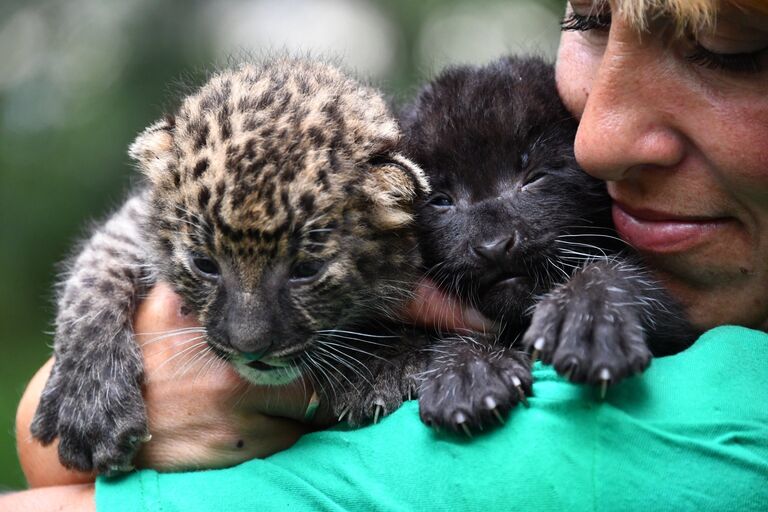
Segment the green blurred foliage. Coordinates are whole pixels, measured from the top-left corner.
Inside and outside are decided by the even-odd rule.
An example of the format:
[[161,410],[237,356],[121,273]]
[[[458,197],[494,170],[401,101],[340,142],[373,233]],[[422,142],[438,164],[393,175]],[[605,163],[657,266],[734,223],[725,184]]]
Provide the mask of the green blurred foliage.
[[[4,353],[0,358],[0,488],[21,489],[25,484],[16,458],[13,421],[16,405],[29,378],[50,354],[53,292],[57,262],[67,255],[91,222],[102,218],[118,205],[135,176],[124,150],[133,137],[172,105],[179,80],[195,82],[214,61],[221,61],[221,49],[215,51],[203,26],[216,20],[201,19],[201,11],[210,18],[212,9],[204,1],[178,0],[73,0],[69,2],[37,2],[0,0],[0,270],[0,345]],[[409,94],[428,68],[415,51],[423,26],[435,11],[461,2],[457,0],[370,0],[372,5],[396,31],[394,63],[380,83],[401,99]],[[462,2],[479,12],[514,0],[477,0]],[[552,11],[554,23],[562,1],[539,2]],[[111,19],[101,32],[92,28],[105,21],[105,17],[123,17],[118,23]],[[119,37],[120,52],[107,53],[105,49]],[[95,15],[97,4],[112,10]],[[239,53],[243,48],[223,48],[223,52]],[[45,30],[40,30],[40,18],[46,21]],[[89,39],[81,35],[90,30]],[[67,44],[76,49],[69,53]]]

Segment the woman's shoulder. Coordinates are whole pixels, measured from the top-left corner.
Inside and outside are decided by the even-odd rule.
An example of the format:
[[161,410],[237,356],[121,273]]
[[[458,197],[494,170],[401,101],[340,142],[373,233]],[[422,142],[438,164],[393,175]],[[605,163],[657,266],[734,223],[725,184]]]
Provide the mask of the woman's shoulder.
[[101,480],[96,488],[101,510],[125,497],[120,490],[147,495],[149,488],[159,504],[171,502],[180,509],[204,510],[203,502],[234,510],[249,510],[256,502],[262,510],[275,510],[290,506],[330,510],[437,510],[444,509],[479,510],[515,508],[538,510],[717,510],[768,510],[768,489],[763,485],[768,466],[768,334],[739,327],[721,327],[705,333],[692,347],[674,356],[656,359],[646,373],[610,387],[604,400],[597,389],[568,382],[538,362],[534,367],[534,394],[528,407],[517,406],[506,419],[506,423],[471,437],[428,429],[419,421],[417,401],[410,401],[379,424],[360,429],[337,428],[304,436],[294,447],[264,460],[256,460],[228,470],[171,475],[146,472],[130,476],[120,483]]

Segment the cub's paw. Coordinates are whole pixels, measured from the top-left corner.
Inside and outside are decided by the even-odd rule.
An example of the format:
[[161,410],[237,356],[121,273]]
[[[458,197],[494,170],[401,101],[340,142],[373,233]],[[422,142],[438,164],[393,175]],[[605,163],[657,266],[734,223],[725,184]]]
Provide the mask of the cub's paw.
[[345,421],[352,426],[356,427],[371,423],[376,423],[383,417],[393,412],[401,406],[404,401],[414,397],[417,384],[412,377],[406,377],[405,382],[397,382],[397,379],[387,379],[380,375],[368,381],[359,381],[336,395],[333,401],[333,412],[339,421]]
[[[145,421],[137,421],[137,417],[125,418],[110,417],[105,421],[93,424],[86,430],[82,430],[81,419],[73,416],[62,415],[59,437],[59,458],[65,466],[82,471],[95,471],[100,474],[114,474],[133,470],[132,461],[141,443],[149,440],[149,433]],[[131,415],[132,416],[144,411],[137,408]]]
[[625,279],[619,279],[608,264],[594,264],[584,268],[567,282],[545,296],[535,307],[531,324],[523,338],[523,343],[534,359],[539,358],[545,363],[554,365],[557,372],[574,382],[600,384],[604,395],[607,386],[624,378],[644,371],[650,363],[651,353],[646,342],[642,317],[645,305]]
[[527,355],[508,348],[497,348],[463,338],[462,340],[440,346],[434,350],[437,355],[423,376],[419,392],[420,417],[426,425],[449,429],[469,436],[473,430],[481,429],[487,425],[502,423],[509,410],[519,402],[527,403],[526,397],[532,394],[532,378]]
[[367,368],[351,375],[347,374],[340,380],[344,385],[342,390],[331,391],[332,411],[340,421],[345,421],[354,426],[376,423],[383,417],[395,411],[405,401],[416,397],[418,382],[416,376],[424,370],[426,359],[426,354],[418,350],[397,356],[378,359],[365,363]]
[[145,408],[139,385],[133,385],[108,379],[96,380],[93,375],[105,372],[80,372],[76,366],[65,364],[66,372],[56,367],[43,392],[40,403],[31,426],[32,435],[44,444],[50,444],[55,438],[59,439],[58,453],[60,461],[65,467],[85,472],[95,471],[100,474],[112,474],[132,469],[132,460],[141,442],[147,441],[149,437]]

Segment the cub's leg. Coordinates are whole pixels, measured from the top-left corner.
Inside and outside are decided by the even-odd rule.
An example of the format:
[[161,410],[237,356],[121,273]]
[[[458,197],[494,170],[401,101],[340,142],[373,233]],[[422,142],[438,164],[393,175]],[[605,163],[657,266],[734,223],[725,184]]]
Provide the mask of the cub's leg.
[[147,255],[141,232],[141,223],[146,211],[146,201],[141,195],[131,199],[103,225],[96,230],[77,256],[61,284],[55,325],[54,366],[45,387],[31,427],[33,435],[46,445],[58,437],[60,461],[67,467],[83,471],[112,472],[129,467],[138,443],[148,435],[145,409],[141,392],[143,366],[141,352],[133,338],[132,319],[140,293],[152,284],[154,277],[147,267]]
[[528,355],[498,342],[495,336],[476,335],[471,336],[459,336],[442,340],[429,349],[432,355],[429,366],[423,377],[419,391],[420,416],[423,422],[428,425],[446,428],[469,435],[472,430],[481,428],[485,425],[502,422],[509,410],[519,402],[526,402],[526,396],[531,394],[532,380]]
[[547,363],[552,363],[557,371],[575,382],[585,382],[602,385],[604,391],[607,385],[643,371],[650,363],[652,354],[661,355],[677,352],[692,342],[693,333],[679,307],[655,280],[637,264],[623,260],[614,259],[593,261],[574,273],[571,278],[546,295],[535,307],[531,324],[522,340],[527,350]]

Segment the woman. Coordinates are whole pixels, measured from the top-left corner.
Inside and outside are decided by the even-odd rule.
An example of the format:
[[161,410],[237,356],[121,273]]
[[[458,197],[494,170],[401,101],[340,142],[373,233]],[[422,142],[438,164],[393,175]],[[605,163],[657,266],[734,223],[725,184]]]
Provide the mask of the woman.
[[[515,411],[508,425],[470,443],[436,436],[419,424],[412,402],[377,427],[354,432],[332,431],[318,433],[285,453],[218,472],[159,476],[153,472],[139,472],[120,481],[98,481],[98,508],[155,509],[282,508],[288,504],[310,508],[488,508],[579,509],[690,508],[768,510],[765,480],[768,473],[768,399],[763,394],[768,377],[763,358],[768,354],[768,335],[739,327],[712,330],[684,354],[656,361],[646,375],[616,388],[605,405],[593,401],[587,390],[565,384],[545,368],[536,367],[536,393],[529,410]],[[768,2],[761,0],[619,0],[608,2],[571,0],[566,17],[557,66],[558,88],[568,108],[580,119],[575,155],[587,172],[608,181],[617,231],[642,252],[671,291],[681,300],[695,325],[703,330],[729,323],[762,330],[768,328],[768,73]],[[148,354],[150,421],[155,438],[145,447],[138,463],[158,468],[223,465],[283,449],[309,428],[295,421],[252,414],[253,410],[301,420],[306,410],[306,395],[299,390],[284,390],[282,400],[254,389],[232,409],[232,376],[218,375],[192,395],[183,383],[163,381],[163,368],[154,373]],[[87,484],[30,491],[3,500],[17,511],[71,503],[74,511],[94,509],[94,486]],[[137,331],[160,331],[183,325],[174,296],[159,288],[139,316]],[[36,470],[24,463],[32,484],[71,481],[83,476]],[[34,382],[21,408],[19,432],[26,432],[37,393]],[[55,460],[55,456],[19,438],[22,459]],[[459,308],[425,286],[423,294],[435,313],[443,307]],[[151,414],[170,405],[179,407],[177,413]],[[430,315],[423,312],[415,321],[430,322]],[[208,408],[219,421],[204,419]]]

